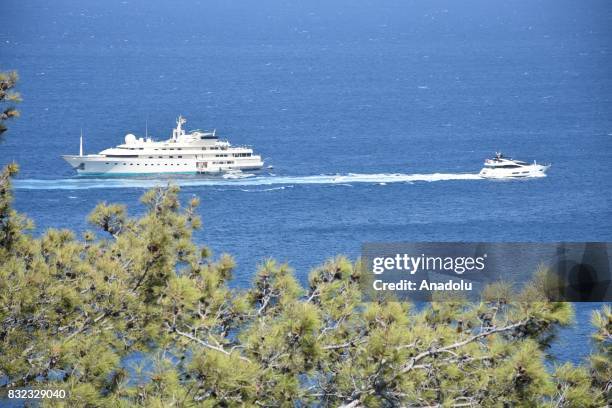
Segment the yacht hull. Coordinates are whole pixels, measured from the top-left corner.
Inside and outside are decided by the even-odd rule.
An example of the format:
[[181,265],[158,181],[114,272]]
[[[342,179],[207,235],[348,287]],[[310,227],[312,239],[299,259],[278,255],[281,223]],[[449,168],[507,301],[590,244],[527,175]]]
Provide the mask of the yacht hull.
[[236,160],[231,164],[225,164],[219,165],[196,159],[170,160],[158,159],[118,159],[110,158],[100,155],[65,155],[61,157],[80,175],[100,175],[104,176],[162,174],[221,174],[235,170],[247,171],[258,170],[263,167],[263,163],[258,156]]

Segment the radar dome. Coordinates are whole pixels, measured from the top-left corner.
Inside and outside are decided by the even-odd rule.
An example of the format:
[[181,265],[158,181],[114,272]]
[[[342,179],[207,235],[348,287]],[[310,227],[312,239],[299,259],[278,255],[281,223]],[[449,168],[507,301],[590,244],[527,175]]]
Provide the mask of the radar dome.
[[125,137],[125,143],[127,144],[131,144],[135,143],[137,139],[135,135],[133,134],[127,134]]

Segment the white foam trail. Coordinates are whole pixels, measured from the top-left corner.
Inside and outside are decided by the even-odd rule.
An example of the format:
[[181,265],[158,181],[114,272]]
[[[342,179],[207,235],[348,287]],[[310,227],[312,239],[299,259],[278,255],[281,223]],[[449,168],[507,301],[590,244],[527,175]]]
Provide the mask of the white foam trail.
[[249,173],[245,173],[239,172],[241,173],[231,173],[223,174],[222,177],[224,179],[239,179],[253,177],[255,176],[255,174]]
[[384,173],[376,174],[367,174],[349,173],[342,175],[283,176],[259,176],[234,179],[212,178],[167,178],[162,179],[134,178],[87,178],[89,177],[44,180],[45,179],[17,179],[13,181],[14,187],[19,190],[70,190],[93,189],[126,188],[149,188],[170,183],[185,187],[202,186],[260,186],[309,184],[332,185],[345,185],[359,183],[379,184],[383,183],[428,182],[458,180],[483,180],[478,174],[466,173],[403,174],[399,173],[391,174]]
[[291,185],[287,185],[285,186],[274,187],[259,189],[240,189],[240,191],[245,192],[267,192],[272,191],[283,190],[287,188],[292,188],[295,186]]

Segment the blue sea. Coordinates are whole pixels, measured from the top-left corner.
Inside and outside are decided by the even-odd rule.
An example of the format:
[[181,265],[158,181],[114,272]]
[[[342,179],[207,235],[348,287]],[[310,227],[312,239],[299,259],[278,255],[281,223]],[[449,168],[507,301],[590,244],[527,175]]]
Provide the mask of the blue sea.
[[[87,230],[86,216],[99,201],[126,203],[134,216],[144,211],[137,200],[147,187],[166,180],[78,179],[59,155],[77,153],[81,128],[87,154],[121,143],[127,132],[167,139],[179,113],[187,117],[187,128],[214,129],[235,144],[252,145],[274,168],[245,179],[176,178],[184,197],[199,195],[204,226],[195,239],[210,246],[217,255],[228,251],[238,262],[234,285],[247,287],[258,264],[270,256],[289,263],[304,283],[310,269],[339,253],[356,259],[363,242],[432,241],[612,241],[612,3],[605,1],[394,1],[225,1],[30,1],[4,0],[0,20],[0,70],[15,69],[20,73],[21,117],[10,123],[0,147],[0,164],[16,161],[22,169],[15,183],[17,209],[35,219],[38,234],[51,227]],[[553,163],[547,178],[490,182],[475,177],[485,159],[497,150],[526,161]],[[590,312],[599,305],[577,304],[577,324],[561,331],[550,352],[557,361],[581,362],[590,349]]]

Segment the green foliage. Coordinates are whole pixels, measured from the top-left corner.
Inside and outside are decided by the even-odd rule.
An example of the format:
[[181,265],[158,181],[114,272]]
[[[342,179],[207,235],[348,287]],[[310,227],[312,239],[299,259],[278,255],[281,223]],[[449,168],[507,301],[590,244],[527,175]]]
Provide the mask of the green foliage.
[[228,286],[236,262],[226,253],[213,260],[210,250],[194,245],[191,234],[202,224],[195,211],[199,202],[194,197],[183,207],[175,186],[150,190],[141,198],[146,211],[140,218],[132,218],[124,206],[100,203],[88,217],[95,231],[87,231],[81,240],[70,230],[50,229],[36,239],[26,231],[32,224],[11,207],[10,179],[17,167],[5,168],[0,179],[0,374],[2,387],[40,386],[67,389],[68,400],[45,400],[46,405],[73,407],[167,407],[268,406],[283,407],[348,405],[352,407],[437,406],[547,406],[568,407],[603,406],[610,383],[610,337],[612,317],[609,306],[592,316],[598,350],[587,366],[562,365],[554,370],[546,369],[543,346],[556,327],[573,323],[573,310],[570,304],[550,302],[537,282],[515,295],[507,284],[499,283],[486,289],[481,303],[435,302],[421,308],[388,298],[366,303],[360,290],[361,266],[339,255],[311,271],[306,288],[302,288],[289,265],[267,260],[258,267],[249,290],[240,291]]
[[593,394],[592,385],[593,379],[584,367],[575,367],[567,362],[555,370],[554,377],[556,384],[555,398],[559,406],[582,407],[599,407],[605,404],[604,398],[597,393]]
[[28,239],[21,232],[30,229],[34,226],[31,221],[16,212],[12,207],[13,198],[11,188],[11,177],[15,175],[18,171],[18,166],[13,163],[5,167],[0,173],[0,259],[7,258],[10,251],[16,247],[21,248]]
[[597,387],[605,390],[609,398],[609,402],[612,401],[612,309],[608,303],[599,311],[594,312],[592,318],[592,322],[596,329],[596,331],[593,337],[597,348],[597,352],[591,355],[590,360],[592,368],[593,381]]
[[13,91],[18,81],[18,77],[17,72],[12,71],[10,72],[0,72],[0,136],[7,130],[5,123],[6,120],[20,116],[19,115],[19,111],[13,106],[22,100],[18,92]]

